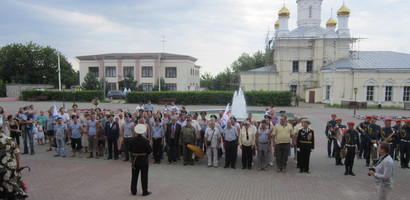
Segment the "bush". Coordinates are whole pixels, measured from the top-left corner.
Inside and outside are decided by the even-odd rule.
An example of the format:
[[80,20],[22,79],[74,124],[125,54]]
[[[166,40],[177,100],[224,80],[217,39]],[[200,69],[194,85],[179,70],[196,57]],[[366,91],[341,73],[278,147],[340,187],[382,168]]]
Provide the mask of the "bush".
[[[21,94],[21,99],[24,100],[31,96],[46,96],[49,98],[46,100],[57,101],[69,101],[74,99],[74,93],[71,91],[62,91],[48,90],[44,91],[32,90],[23,90]],[[105,99],[104,98],[104,94],[102,90],[83,90],[81,91],[76,91],[75,94],[75,100],[79,102],[89,102],[96,97],[97,97],[101,100]]]
[[[176,98],[176,103],[180,104],[201,105],[199,104],[211,105],[225,105],[228,103],[232,103],[232,100],[234,92],[232,91],[189,91],[185,92],[173,91],[154,91],[150,92],[130,92],[126,94],[126,101],[129,103],[134,103],[145,102],[150,99],[154,103],[158,103],[159,99],[170,98]],[[292,94],[288,91],[245,91],[245,97],[247,105],[260,106],[274,105],[277,106],[289,106],[291,103]]]

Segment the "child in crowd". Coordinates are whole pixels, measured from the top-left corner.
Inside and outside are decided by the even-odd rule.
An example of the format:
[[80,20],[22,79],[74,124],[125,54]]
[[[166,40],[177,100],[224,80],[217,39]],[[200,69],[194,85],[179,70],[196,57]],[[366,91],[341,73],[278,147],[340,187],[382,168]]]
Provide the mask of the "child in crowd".
[[37,140],[39,145],[44,145],[44,133],[43,128],[42,121],[38,120],[39,121],[36,121],[37,138]]
[[97,133],[96,133],[98,141],[98,146],[96,156],[97,160],[99,157],[99,156],[103,156],[105,145],[105,140],[104,136],[105,136],[103,127],[102,126],[100,122],[99,125],[97,127]]

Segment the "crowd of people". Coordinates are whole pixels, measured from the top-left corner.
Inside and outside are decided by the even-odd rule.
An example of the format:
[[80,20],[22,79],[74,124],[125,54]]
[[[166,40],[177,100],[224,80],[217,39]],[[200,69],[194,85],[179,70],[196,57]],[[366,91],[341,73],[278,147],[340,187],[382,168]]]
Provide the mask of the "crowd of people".
[[[208,167],[218,167],[223,154],[225,159],[224,168],[236,168],[236,162],[238,155],[238,147],[242,151],[242,169],[250,170],[255,167],[259,170],[266,170],[276,162],[276,172],[286,173],[288,160],[293,149],[300,173],[310,173],[310,155],[315,147],[315,133],[307,118],[288,119],[284,110],[280,111],[277,117],[275,107],[267,107],[263,120],[257,122],[250,112],[246,119],[239,121],[233,115],[226,120],[222,111],[217,114],[213,114],[208,117],[206,111],[188,113],[184,106],[180,108],[173,102],[169,107],[166,103],[163,108],[156,110],[149,100],[146,104],[140,103],[134,111],[124,111],[120,109],[116,111],[104,110],[98,108],[80,112],[77,105],[73,105],[71,111],[67,112],[61,107],[56,115],[55,106],[46,111],[37,112],[33,105],[20,108],[17,115],[6,115],[4,111],[0,106],[0,116],[1,126],[8,129],[17,147],[20,148],[20,136],[23,140],[23,154],[35,155],[34,146],[34,134],[39,145],[49,144],[47,151],[56,151],[55,157],[68,157],[66,146],[71,145],[71,157],[75,157],[77,152],[80,158],[85,152],[88,158],[103,158],[116,160],[123,156],[123,161],[133,161],[135,157],[131,151],[133,140],[137,135],[135,127],[142,125],[146,127],[141,135],[148,141],[152,149],[154,164],[160,164],[164,159],[164,151],[167,155],[167,164],[171,165],[181,161],[184,165],[193,165],[199,158],[193,154],[191,146],[196,146],[206,153]],[[346,127],[335,114],[331,114],[332,119],[326,123],[325,134],[328,140],[327,150],[330,158],[335,157],[335,165],[345,165],[345,174],[354,176],[353,167],[355,155],[365,159],[367,167],[371,164],[376,169],[381,159],[380,147],[392,157],[397,160],[400,154],[401,168],[409,168],[410,142],[410,120],[406,120],[406,125],[401,124],[402,120],[396,120],[395,127],[391,125],[391,119],[385,119],[383,128],[376,124],[377,118],[368,115],[365,121],[356,126],[354,122],[348,122]],[[383,179],[383,183],[390,184],[389,179]],[[369,175],[375,175],[370,169]]]

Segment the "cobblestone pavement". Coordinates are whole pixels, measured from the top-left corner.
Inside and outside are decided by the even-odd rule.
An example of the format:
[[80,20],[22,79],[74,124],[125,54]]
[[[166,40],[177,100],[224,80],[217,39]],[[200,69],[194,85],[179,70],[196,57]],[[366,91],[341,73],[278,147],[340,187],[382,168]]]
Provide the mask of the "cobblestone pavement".
[[[354,170],[356,177],[343,175],[344,167],[334,165],[334,159],[327,158],[326,145],[326,140],[323,133],[325,124],[331,113],[336,113],[345,121],[359,121],[352,117],[353,110],[343,109],[319,108],[304,106],[307,108],[282,108],[290,112],[309,117],[316,132],[316,147],[311,157],[311,174],[299,174],[291,155],[286,173],[277,173],[275,166],[270,167],[268,171],[257,171],[255,167],[251,170],[241,170],[240,155],[238,156],[237,169],[223,169],[224,162],[222,157],[218,168],[207,168],[205,159],[196,162],[194,166],[183,166],[180,162],[175,165],[162,164],[158,165],[150,164],[149,175],[149,189],[153,194],[147,197],[141,197],[140,183],[138,183],[138,197],[132,196],[130,192],[130,182],[131,172],[130,163],[119,160],[88,159],[76,157],[54,158],[54,152],[46,152],[46,145],[35,145],[36,155],[22,155],[22,166],[27,165],[31,166],[32,172],[23,171],[23,176],[28,185],[30,199],[48,200],[61,199],[85,199],[89,200],[112,199],[204,199],[208,200],[221,199],[310,199],[314,200],[327,199],[375,199],[374,177],[367,177],[367,170],[364,160],[355,160]],[[388,199],[408,199],[410,183],[410,169],[401,169],[397,160],[394,177],[394,187]],[[358,114],[364,115],[369,114],[401,115],[410,116],[409,111],[393,110],[359,110]],[[19,106],[28,104],[31,102],[9,102],[1,104],[7,112],[16,111]],[[136,105],[128,104],[103,104],[99,107],[133,109]],[[188,110],[197,110],[214,108],[223,110],[225,106],[187,106]],[[53,102],[34,103],[37,109],[49,108]],[[92,105],[79,103],[81,108]],[[263,107],[253,107],[247,109],[254,109],[263,110]]]

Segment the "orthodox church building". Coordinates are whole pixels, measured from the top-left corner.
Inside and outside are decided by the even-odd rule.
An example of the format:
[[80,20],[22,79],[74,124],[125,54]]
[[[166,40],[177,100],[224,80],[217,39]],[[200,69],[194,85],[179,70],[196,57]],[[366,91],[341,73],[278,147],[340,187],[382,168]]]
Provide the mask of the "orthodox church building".
[[326,22],[326,27],[321,27],[321,12],[322,0],[297,0],[297,28],[289,31],[288,24],[291,13],[285,6],[278,12],[278,19],[275,24],[275,35],[270,45],[272,64],[267,66],[239,73],[244,91],[257,90],[290,90],[306,102],[317,103],[341,104],[342,101],[352,101],[365,102],[369,105],[402,106],[404,102],[410,102],[410,54],[387,51],[353,51],[351,47],[358,40],[350,35],[349,23],[351,11],[344,3],[337,12],[337,20],[332,17]]

